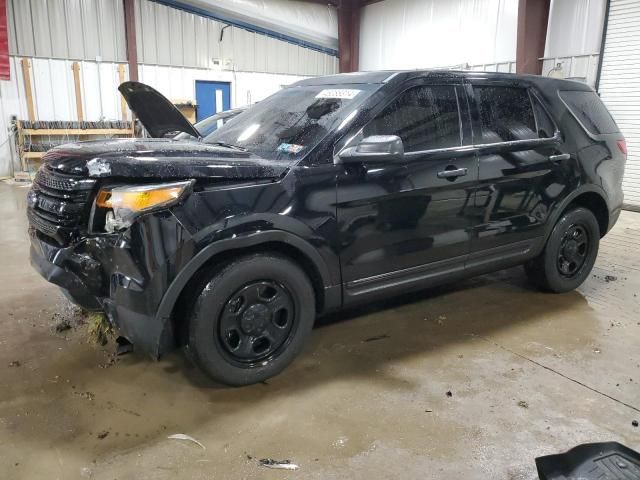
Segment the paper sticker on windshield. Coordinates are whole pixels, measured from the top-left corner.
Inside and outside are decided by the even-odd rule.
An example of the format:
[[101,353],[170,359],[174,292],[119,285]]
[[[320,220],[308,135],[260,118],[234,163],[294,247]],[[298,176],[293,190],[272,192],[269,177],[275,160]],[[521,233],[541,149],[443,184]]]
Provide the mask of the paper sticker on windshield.
[[345,99],[349,100],[354,98],[361,90],[355,89],[324,89],[317,94],[316,97],[317,98]]
[[278,146],[277,151],[280,152],[285,153],[296,154],[303,150],[305,146],[294,144],[283,143]]

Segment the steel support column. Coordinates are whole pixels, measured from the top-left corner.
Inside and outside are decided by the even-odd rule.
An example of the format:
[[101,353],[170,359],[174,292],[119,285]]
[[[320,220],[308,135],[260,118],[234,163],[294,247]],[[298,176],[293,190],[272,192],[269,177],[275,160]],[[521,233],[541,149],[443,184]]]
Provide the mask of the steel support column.
[[339,71],[343,73],[357,71],[359,62],[359,42],[360,20],[360,5],[358,0],[341,0],[337,8],[338,16],[338,28],[339,60]]
[[135,16],[135,0],[124,0],[125,29],[126,41],[126,49],[129,71],[129,79],[132,81],[138,81],[138,73],[137,50],[136,39]]
[[517,33],[516,73],[541,74],[542,70],[542,62],[538,59],[543,57],[544,53],[548,20],[550,5],[550,0],[519,0],[518,10]]

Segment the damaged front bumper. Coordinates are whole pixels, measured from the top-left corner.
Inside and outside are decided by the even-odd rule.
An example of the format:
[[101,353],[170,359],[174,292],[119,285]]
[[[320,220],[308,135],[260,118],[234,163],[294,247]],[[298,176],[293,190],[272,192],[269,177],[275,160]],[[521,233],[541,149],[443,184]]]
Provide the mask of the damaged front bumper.
[[157,358],[163,353],[172,349],[175,344],[171,322],[157,317],[157,311],[164,295],[175,276],[193,255],[193,243],[191,237],[168,210],[143,216],[127,231],[117,234],[104,234],[86,237],[68,246],[59,246],[42,234],[30,229],[30,258],[32,266],[48,281],[59,286],[71,301],[88,310],[102,310],[119,332],[133,344],[135,349]]

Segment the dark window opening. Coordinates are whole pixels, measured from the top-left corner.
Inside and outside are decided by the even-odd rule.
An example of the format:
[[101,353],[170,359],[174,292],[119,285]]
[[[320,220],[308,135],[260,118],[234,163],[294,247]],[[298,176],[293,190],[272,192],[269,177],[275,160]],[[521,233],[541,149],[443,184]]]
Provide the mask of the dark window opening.
[[365,127],[363,132],[365,137],[373,135],[398,135],[403,141],[405,152],[420,151],[460,146],[462,143],[458,103],[454,86],[423,86],[413,88],[403,93],[389,105],[373,120]]
[[618,127],[598,95],[592,91],[560,91],[560,96],[567,105],[571,112],[588,132],[594,135],[602,134],[615,133],[620,132]]
[[480,113],[481,133],[481,141],[476,143],[498,143],[508,141],[537,139],[535,118],[528,91],[524,88],[481,86],[474,89]]

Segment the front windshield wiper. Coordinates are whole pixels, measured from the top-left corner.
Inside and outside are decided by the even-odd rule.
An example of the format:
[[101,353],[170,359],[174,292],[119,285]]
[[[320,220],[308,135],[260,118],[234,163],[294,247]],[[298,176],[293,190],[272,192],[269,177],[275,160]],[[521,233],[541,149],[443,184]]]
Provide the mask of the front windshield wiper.
[[220,141],[216,141],[214,142],[210,142],[211,145],[215,145],[220,146],[227,148],[238,150],[243,152],[247,152],[248,151],[246,148],[236,145]]

